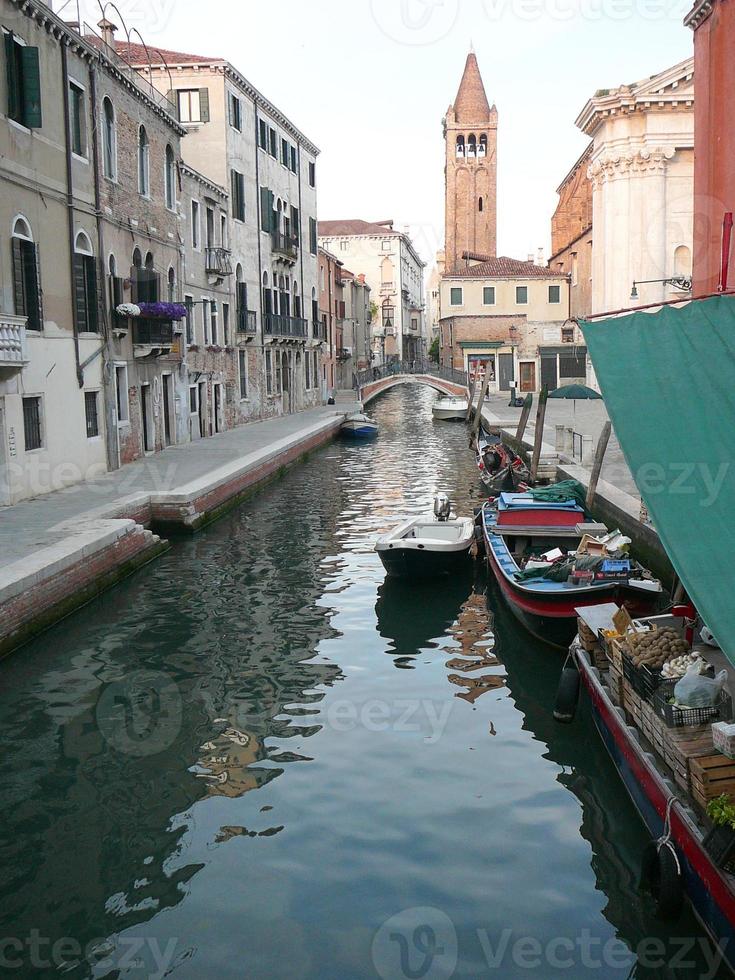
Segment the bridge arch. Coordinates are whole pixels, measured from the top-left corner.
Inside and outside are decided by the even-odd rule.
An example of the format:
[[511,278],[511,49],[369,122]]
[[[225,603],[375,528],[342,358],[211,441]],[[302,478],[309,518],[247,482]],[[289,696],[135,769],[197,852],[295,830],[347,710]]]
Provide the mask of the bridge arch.
[[462,384],[431,375],[430,374],[400,374],[390,375],[365,384],[360,389],[360,396],[362,403],[366,405],[383,392],[400,384],[422,384],[430,387],[442,394],[451,396],[468,397],[466,386]]

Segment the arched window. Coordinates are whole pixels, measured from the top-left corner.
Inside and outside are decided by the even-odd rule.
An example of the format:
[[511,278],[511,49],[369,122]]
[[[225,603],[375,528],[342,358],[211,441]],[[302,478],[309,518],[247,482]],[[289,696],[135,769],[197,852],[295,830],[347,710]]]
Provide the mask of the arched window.
[[152,252],[146,252],[145,263],[145,267],[147,270],[152,271],[154,267],[154,260]]
[[478,202],[478,211],[481,212],[483,211],[483,200],[482,196],[480,196]]
[[75,236],[74,257],[74,290],[75,300],[74,307],[76,328],[78,332],[98,332],[99,326],[99,302],[97,284],[97,269],[91,241],[87,233],[80,229]]
[[142,268],[142,254],[139,248],[135,246],[133,253],[133,268]]
[[114,109],[111,100],[106,96],[103,101],[103,158],[104,176],[113,181],[116,177],[116,134]]
[[463,135],[458,135],[456,139],[456,157],[463,157],[465,154],[465,141]]
[[674,276],[690,278],[692,270],[691,252],[688,246],[684,245],[680,245],[675,249],[674,256]]
[[139,129],[137,154],[138,156],[138,179],[139,193],[144,196],[150,196],[150,153],[149,142],[146,129],[141,125]]
[[175,171],[175,158],[173,149],[170,144],[166,146],[165,157],[165,199],[166,207],[172,210],[175,208],[176,200]]
[[468,138],[467,145],[467,157],[476,157],[476,138],[474,134],[470,134]]
[[478,157],[485,157],[487,150],[487,134],[482,134],[479,139],[479,143],[477,151],[478,153]]
[[168,302],[173,303],[175,302],[176,285],[176,277],[174,267],[169,267],[167,280],[168,296]]
[[39,278],[39,270],[38,249],[33,240],[33,233],[29,222],[24,216],[19,215],[13,220],[11,241],[12,261],[12,274],[15,315],[27,317],[25,329],[39,331],[43,329],[43,316]]
[[269,288],[269,280],[268,273],[264,271],[262,278],[262,310],[263,314],[266,318],[270,317],[273,312],[272,292]]

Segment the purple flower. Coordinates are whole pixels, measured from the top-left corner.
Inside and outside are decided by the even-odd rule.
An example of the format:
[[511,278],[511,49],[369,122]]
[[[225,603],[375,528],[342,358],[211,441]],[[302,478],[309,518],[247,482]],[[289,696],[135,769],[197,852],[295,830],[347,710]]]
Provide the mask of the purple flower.
[[137,304],[140,308],[141,316],[149,318],[158,318],[168,320],[181,320],[185,318],[187,313],[186,306],[182,304],[165,302],[141,302]]

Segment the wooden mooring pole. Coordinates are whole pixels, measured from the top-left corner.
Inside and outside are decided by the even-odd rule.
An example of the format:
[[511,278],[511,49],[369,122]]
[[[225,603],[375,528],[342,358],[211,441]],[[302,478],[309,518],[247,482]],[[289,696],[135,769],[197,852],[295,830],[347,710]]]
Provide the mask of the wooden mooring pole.
[[533,403],[533,394],[529,393],[524,400],[523,406],[516,433],[516,439],[520,442],[522,442],[530,415]]
[[530,471],[530,481],[532,485],[536,482],[543,437],[545,416],[548,397],[548,387],[544,385],[539,397],[536,419],[536,427],[534,437],[534,445]]
[[604,458],[607,448],[611,433],[611,423],[609,419],[604,425],[599,437],[590,478],[586,499],[586,509],[590,510],[595,496]]
[[474,399],[477,383],[477,379],[476,375],[472,382],[471,391],[468,386],[468,392],[469,398],[468,403],[468,407],[466,415],[466,421],[470,421],[472,414]]
[[476,441],[482,417],[482,409],[490,380],[490,374],[487,370],[480,392],[480,395],[476,411],[472,432],[474,441]]

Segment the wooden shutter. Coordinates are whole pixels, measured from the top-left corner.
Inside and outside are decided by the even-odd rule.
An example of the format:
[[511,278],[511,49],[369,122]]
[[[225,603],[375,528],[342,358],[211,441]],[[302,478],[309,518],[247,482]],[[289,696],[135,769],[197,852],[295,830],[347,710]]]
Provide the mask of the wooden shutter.
[[23,241],[22,246],[26,301],[26,312],[28,316],[27,329],[43,330],[43,299],[41,282],[39,248],[34,242]]
[[8,117],[17,121],[21,113],[20,97],[21,93],[21,79],[17,71],[16,52],[16,45],[12,31],[4,34],[4,42],[6,62],[6,71],[8,95]]
[[199,88],[200,114],[200,122],[210,122],[210,116],[209,93],[208,88]]
[[12,238],[12,271],[14,306],[14,311],[17,316],[27,316],[27,300],[25,286],[25,280],[23,250],[23,241],[17,238]]
[[238,219],[240,218],[239,204],[239,188],[238,173],[233,168],[231,171],[231,190],[232,212],[233,218]]
[[291,209],[291,226],[292,234],[294,238],[298,238],[299,234],[299,210],[292,205],[290,211]]
[[260,189],[261,228],[264,232],[269,232],[271,228],[271,213],[270,192],[267,187],[261,186]]
[[310,250],[312,254],[317,254],[317,226],[315,218],[309,218],[310,240]]
[[75,325],[77,332],[82,332],[87,330],[88,315],[87,290],[85,263],[85,257],[76,253],[73,260],[74,272],[74,307]]
[[167,91],[167,98],[170,105],[170,113],[175,119],[179,120],[179,109],[177,91],[174,89]]
[[23,123],[30,128],[38,128],[42,127],[41,93],[39,59],[39,48],[30,46],[22,46],[21,51],[22,75]]

